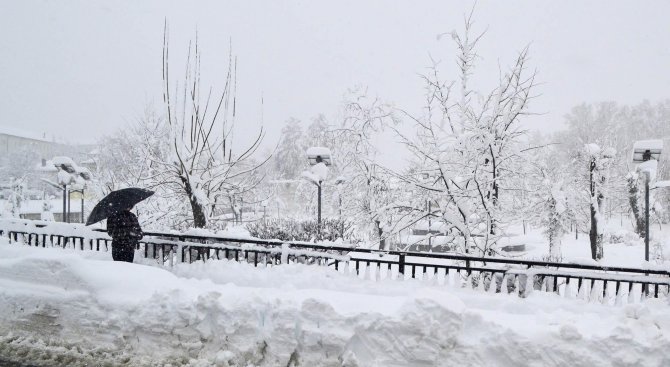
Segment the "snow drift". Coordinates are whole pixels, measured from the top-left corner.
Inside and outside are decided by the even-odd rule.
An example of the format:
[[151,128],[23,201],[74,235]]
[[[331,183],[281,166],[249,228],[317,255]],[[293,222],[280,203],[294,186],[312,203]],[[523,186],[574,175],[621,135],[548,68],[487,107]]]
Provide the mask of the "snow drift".
[[114,263],[109,254],[38,248],[0,243],[0,359],[18,360],[40,365],[215,366],[638,366],[670,365],[670,318],[665,301],[656,300],[621,307],[603,306],[534,292],[527,300],[512,295],[490,294],[411,281],[367,282],[323,268],[296,264],[265,268],[225,261],[179,265],[169,270],[145,264]]

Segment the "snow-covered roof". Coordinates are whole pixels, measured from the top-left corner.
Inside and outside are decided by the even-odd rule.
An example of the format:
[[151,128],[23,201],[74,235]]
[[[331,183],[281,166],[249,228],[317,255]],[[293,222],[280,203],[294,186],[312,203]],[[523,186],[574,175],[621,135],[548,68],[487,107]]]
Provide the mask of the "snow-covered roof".
[[42,141],[49,142],[51,141],[47,139],[46,133],[41,134],[30,131],[17,128],[13,126],[0,125],[0,134],[3,134],[23,138]]

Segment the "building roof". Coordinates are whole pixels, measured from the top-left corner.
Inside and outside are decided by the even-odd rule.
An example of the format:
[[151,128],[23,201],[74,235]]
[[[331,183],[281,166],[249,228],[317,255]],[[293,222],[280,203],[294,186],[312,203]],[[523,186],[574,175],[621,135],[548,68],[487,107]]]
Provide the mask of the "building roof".
[[0,125],[0,134],[3,134],[22,138],[41,141],[48,142],[53,142],[47,138],[46,133],[41,134],[30,131],[17,128],[13,126]]

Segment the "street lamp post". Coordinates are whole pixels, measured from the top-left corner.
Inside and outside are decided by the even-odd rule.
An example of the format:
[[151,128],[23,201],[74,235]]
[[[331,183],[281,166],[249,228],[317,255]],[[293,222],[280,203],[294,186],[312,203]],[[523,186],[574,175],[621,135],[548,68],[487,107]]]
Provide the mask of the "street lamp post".
[[645,140],[635,142],[633,150],[633,163],[639,163],[638,169],[643,172],[645,179],[645,257],[645,261],[649,261],[649,214],[650,210],[649,205],[649,184],[652,179],[651,174],[655,172],[658,160],[663,148],[663,140]]
[[[663,140],[646,140],[635,142],[633,149],[633,163],[639,163],[638,169],[643,172],[645,179],[645,261],[649,262],[649,240],[650,236],[649,229],[649,216],[650,212],[649,203],[649,186],[652,179],[652,174],[655,174],[659,158],[663,148]],[[643,288],[645,295],[648,295],[648,286],[645,284]]]
[[74,162],[68,157],[53,157],[52,162],[58,171],[58,184],[63,187],[63,212],[62,217],[63,222],[67,223],[69,222],[67,206],[68,200],[68,185],[72,183],[74,180],[73,174],[75,174],[76,170]]
[[331,156],[329,148],[319,147],[312,147],[306,150],[307,157],[311,166],[311,170],[303,172],[303,176],[307,178],[317,186],[318,194],[318,208],[317,221],[319,232],[321,227],[321,218],[322,184],[326,177],[327,173],[327,167],[331,165]]
[[322,187],[322,181],[318,181],[317,187],[318,195],[318,218],[317,222],[320,229],[321,223],[321,207]]
[[645,261],[649,261],[649,219],[650,215],[649,202],[649,191],[650,173],[645,171]]
[[[84,191],[86,183],[91,180],[91,172],[86,168],[77,166],[71,158],[67,157],[54,157],[52,160],[53,165],[58,169],[58,184],[63,186],[63,222],[69,223],[70,205],[70,194],[73,192],[81,192],[81,221],[84,222]],[[74,183],[80,183],[82,188],[79,190],[68,190],[68,185],[72,185]]]
[[70,222],[69,221],[69,219],[67,216],[68,212],[67,211],[67,193],[68,189],[67,188],[67,184],[63,184],[63,202],[62,221],[66,223]]

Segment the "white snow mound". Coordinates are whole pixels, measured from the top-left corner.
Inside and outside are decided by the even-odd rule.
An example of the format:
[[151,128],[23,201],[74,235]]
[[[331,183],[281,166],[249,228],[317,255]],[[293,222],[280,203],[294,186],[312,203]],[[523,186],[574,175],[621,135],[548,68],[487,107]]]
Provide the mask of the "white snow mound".
[[287,265],[270,268],[256,268],[252,265],[223,261],[183,265],[167,270],[146,264],[111,263],[109,255],[58,249],[46,249],[0,243],[0,290],[0,359],[18,360],[40,365],[209,366],[544,366],[670,366],[670,314],[664,301],[653,301],[621,307],[602,306],[536,292],[524,300],[514,295],[490,294],[410,280],[371,282],[315,266]]

